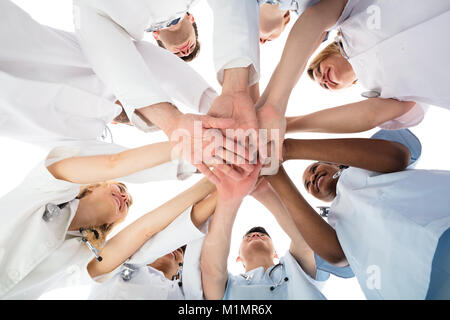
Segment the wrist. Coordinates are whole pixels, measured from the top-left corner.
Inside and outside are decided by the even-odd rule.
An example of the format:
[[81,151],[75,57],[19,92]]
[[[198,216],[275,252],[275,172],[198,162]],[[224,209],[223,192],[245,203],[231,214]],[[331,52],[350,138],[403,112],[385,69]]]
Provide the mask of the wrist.
[[222,89],[222,94],[227,94],[244,93],[248,93],[249,81],[249,66],[244,68],[233,68],[224,70],[224,79]]
[[182,114],[173,104],[166,102],[160,103],[143,108],[136,110],[136,113],[142,118],[149,121],[160,128],[169,138],[171,133],[177,126],[176,122]]
[[240,206],[243,200],[243,197],[226,197],[222,196],[219,192],[218,196],[217,205],[220,206],[218,205],[222,206],[228,210],[237,210]]

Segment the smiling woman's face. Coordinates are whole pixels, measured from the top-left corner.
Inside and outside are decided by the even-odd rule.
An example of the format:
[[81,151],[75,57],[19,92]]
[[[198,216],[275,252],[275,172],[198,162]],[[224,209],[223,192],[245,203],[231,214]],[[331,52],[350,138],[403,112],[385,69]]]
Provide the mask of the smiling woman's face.
[[356,80],[356,76],[353,69],[351,65],[342,55],[338,54],[332,54],[323,60],[313,71],[313,76],[315,81],[324,88],[330,90],[338,90],[350,87],[354,84]]
[[336,187],[338,179],[333,179],[333,176],[339,171],[339,167],[335,165],[328,164],[316,162],[309,166],[305,171],[303,175],[303,183],[307,191],[316,198],[323,201],[330,202],[336,197]]

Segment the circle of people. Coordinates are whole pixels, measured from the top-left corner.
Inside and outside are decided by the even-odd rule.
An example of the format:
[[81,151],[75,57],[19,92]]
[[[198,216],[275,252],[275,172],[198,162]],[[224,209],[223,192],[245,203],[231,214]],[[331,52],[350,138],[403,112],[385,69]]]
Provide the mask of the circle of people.
[[[327,299],[320,290],[331,274],[344,278],[355,277],[367,299],[450,299],[450,213],[449,209],[450,172],[413,169],[421,154],[420,140],[407,128],[421,123],[429,107],[450,109],[448,82],[450,45],[446,40],[450,26],[450,2],[446,0],[226,0],[207,0],[214,18],[214,62],[222,91],[219,95],[188,63],[201,52],[196,21],[190,10],[197,0],[151,1],[73,0],[74,34],[39,24],[10,0],[0,0],[0,75],[2,82],[0,109],[0,135],[39,145],[52,145],[47,157],[29,173],[22,183],[0,199],[0,210],[3,216],[0,235],[0,298],[5,299],[36,299],[53,290],[85,285],[90,287],[89,299]],[[245,197],[250,195],[267,207],[292,242],[285,256],[277,256],[271,237],[264,227],[257,225],[242,236],[238,258],[246,273],[230,274],[227,265],[232,229],[240,205]],[[289,96],[304,73],[325,90],[335,91],[359,84],[366,90],[361,101],[295,117],[285,117]],[[160,207],[153,209],[109,238],[108,234],[124,220],[133,201],[125,183],[183,179],[203,173],[204,178]],[[129,149],[106,141],[110,122],[118,122],[148,133],[162,129],[169,141]],[[281,59],[261,95],[259,91],[259,46],[276,39],[295,16]],[[315,161],[304,171],[301,182],[311,195],[329,204],[318,212],[305,200],[283,168],[283,162],[297,159]],[[371,138],[285,139],[286,134],[295,132],[358,133],[378,127],[383,128]],[[192,108],[192,114],[183,114],[173,100]],[[142,40],[150,31],[158,45]],[[314,53],[324,41],[331,42],[319,54]],[[210,131],[220,146],[211,148]],[[226,130],[241,132],[230,139]]]

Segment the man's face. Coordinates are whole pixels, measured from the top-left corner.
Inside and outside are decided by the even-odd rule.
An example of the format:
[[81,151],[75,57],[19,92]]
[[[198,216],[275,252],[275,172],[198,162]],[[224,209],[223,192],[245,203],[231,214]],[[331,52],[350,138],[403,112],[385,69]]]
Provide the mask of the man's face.
[[190,55],[196,47],[197,43],[195,31],[193,26],[194,20],[194,16],[190,14],[186,14],[180,22],[175,25],[168,28],[153,32],[154,39],[161,41],[165,48],[169,51],[180,57],[184,57]]
[[246,265],[245,261],[253,255],[257,254],[262,255],[266,255],[271,258],[275,258],[275,249],[272,241],[270,237],[266,234],[259,232],[253,232],[246,235],[243,239],[241,243],[240,250],[240,254],[239,259]]
[[176,275],[176,274],[181,263],[183,263],[184,255],[184,251],[180,248],[178,248],[178,249],[158,259],[150,265],[152,267],[168,275],[169,275],[170,281],[172,276]]

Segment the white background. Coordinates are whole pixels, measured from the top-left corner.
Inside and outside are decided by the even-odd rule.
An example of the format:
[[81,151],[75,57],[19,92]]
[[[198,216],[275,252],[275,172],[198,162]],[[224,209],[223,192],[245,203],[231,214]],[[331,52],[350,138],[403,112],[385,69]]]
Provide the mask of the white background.
[[[416,168],[427,169],[450,169],[449,159],[448,124],[450,120],[450,112],[440,108],[432,107],[423,122],[412,130],[421,140],[423,147],[423,156]],[[242,236],[251,227],[258,225],[265,227],[273,239],[276,249],[281,257],[289,248],[289,239],[278,226],[275,220],[265,208],[249,196],[244,201],[237,218],[233,232],[232,243],[229,259],[229,268],[232,273],[243,273],[243,267],[235,261]],[[0,161],[0,196],[9,191],[19,184],[30,169],[40,160],[45,157],[45,152],[37,147],[0,137],[1,154]],[[361,100],[360,94],[364,89],[356,87],[337,93],[326,92],[304,75],[291,95],[287,112],[288,116],[305,114],[327,108]],[[155,182],[142,185],[129,185],[130,191],[133,195],[135,202],[124,225],[160,205],[198,181],[201,176],[196,176],[182,182],[177,181]],[[197,22],[199,30],[199,39],[202,43],[201,54],[190,64],[220,93],[220,87],[217,83],[212,59],[212,49],[211,44],[212,36],[213,16],[205,1],[200,1],[191,11]],[[69,31],[73,31],[71,5],[69,0],[13,0],[39,22],[57,28]],[[267,83],[279,59],[290,28],[293,24],[292,20],[283,35],[278,39],[261,46],[261,77],[260,86],[262,91]],[[127,146],[132,147],[165,140],[163,133],[144,134],[132,128],[118,125],[111,126],[115,142]],[[355,278],[346,280],[333,277],[326,283],[323,293],[330,299],[365,299]],[[285,168],[306,198],[313,206],[324,205],[307,195],[302,186],[301,176],[308,163],[304,161],[285,162]],[[321,134],[297,134],[290,137],[303,138],[323,138],[336,136]],[[377,130],[351,136],[368,137]],[[65,296],[54,296],[54,298],[70,298],[70,294]],[[150,34],[147,40],[153,42]]]

